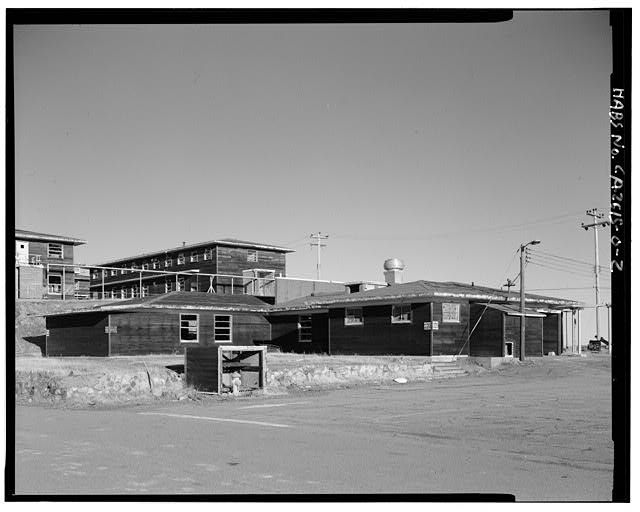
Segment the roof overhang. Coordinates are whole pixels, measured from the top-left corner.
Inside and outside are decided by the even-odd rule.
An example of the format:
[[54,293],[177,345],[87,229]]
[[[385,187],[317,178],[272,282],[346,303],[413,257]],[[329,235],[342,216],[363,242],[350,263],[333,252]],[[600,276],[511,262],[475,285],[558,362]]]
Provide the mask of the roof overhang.
[[80,239],[61,235],[57,235],[33,232],[15,229],[15,238],[20,240],[33,241],[38,241],[62,243],[74,245],[74,246],[86,244],[87,241]]

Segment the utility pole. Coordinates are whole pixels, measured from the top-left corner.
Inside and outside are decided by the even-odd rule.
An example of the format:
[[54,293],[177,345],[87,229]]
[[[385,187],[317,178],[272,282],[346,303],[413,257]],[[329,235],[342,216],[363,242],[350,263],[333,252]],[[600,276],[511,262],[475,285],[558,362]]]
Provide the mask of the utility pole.
[[510,288],[515,286],[515,280],[510,280],[512,279],[507,278],[507,283],[502,286],[506,286],[508,290],[507,297],[507,303],[508,303],[510,296]]
[[320,280],[321,270],[320,272],[321,266],[321,248],[326,246],[326,244],[321,243],[321,240],[325,240],[328,239],[328,235],[322,235],[320,231],[316,234],[311,234],[309,238],[315,239],[315,243],[310,243],[310,246],[317,246],[317,280]]
[[540,244],[540,240],[534,240],[520,246],[520,312],[521,316],[520,335],[520,361],[525,361],[525,326],[526,322],[525,305],[525,255],[527,246]]
[[603,218],[604,214],[598,212],[598,208],[594,208],[586,211],[586,215],[593,217],[594,222],[590,224],[581,223],[582,228],[586,230],[593,227],[594,236],[595,258],[594,272],[595,276],[595,285],[596,301],[595,305],[596,323],[596,338],[599,343],[600,337],[599,314],[600,301],[599,270],[598,237],[598,226],[608,226],[611,222],[608,220],[598,220]]

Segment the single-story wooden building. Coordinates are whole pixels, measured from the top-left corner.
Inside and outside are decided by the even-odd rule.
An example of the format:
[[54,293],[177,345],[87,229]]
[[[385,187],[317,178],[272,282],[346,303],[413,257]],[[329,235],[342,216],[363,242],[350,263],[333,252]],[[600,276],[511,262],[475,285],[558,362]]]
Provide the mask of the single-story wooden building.
[[[519,356],[519,342],[520,324],[519,297],[497,289],[452,282],[415,281],[349,294],[345,293],[302,298],[274,306],[268,316],[271,327],[271,343],[278,345],[285,351],[337,354],[402,355],[467,355],[485,357]],[[575,301],[528,294],[526,298],[526,354],[531,356],[562,352],[562,330],[560,321],[563,310],[579,307]]]
[[173,292],[168,294],[120,302],[82,311],[50,315],[46,319],[46,347],[45,352],[47,356],[103,356],[183,353],[185,347],[204,347],[225,344],[246,346],[268,343],[270,336],[270,325],[265,316],[270,306],[256,297],[248,295],[222,295],[192,292]]
[[[320,294],[271,305],[252,295],[222,295],[197,292],[177,292],[116,303],[80,312],[51,315],[47,317],[46,356],[95,356],[187,353],[196,354],[197,350],[225,345],[251,346],[270,344],[279,346],[282,351],[336,354],[387,355],[465,355],[483,357],[519,356],[520,311],[518,297],[497,289],[452,282],[415,281],[352,293]],[[580,307],[573,301],[536,295],[526,295],[526,356],[536,356],[563,352],[563,315]]]

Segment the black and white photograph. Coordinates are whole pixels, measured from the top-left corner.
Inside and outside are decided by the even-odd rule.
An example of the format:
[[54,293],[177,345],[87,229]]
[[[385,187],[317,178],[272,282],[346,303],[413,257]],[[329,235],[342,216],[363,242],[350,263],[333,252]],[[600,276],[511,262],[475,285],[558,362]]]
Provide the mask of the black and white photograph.
[[630,357],[631,9],[180,9],[6,9],[6,438],[5,501],[127,500],[147,501],[403,501],[630,502]]

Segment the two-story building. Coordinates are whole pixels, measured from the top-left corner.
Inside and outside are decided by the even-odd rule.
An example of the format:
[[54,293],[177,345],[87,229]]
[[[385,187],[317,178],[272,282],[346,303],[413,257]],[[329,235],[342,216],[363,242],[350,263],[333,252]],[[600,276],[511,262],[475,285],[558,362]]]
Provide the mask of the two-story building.
[[189,244],[153,252],[108,261],[97,266],[91,271],[90,289],[93,296],[104,298],[134,298],[180,291],[206,292],[221,294],[246,294],[267,297],[275,297],[275,278],[286,276],[285,254],[293,251],[284,247],[225,238],[198,243]]
[[85,298],[88,294],[88,275],[86,270],[74,266],[74,247],[79,245],[86,244],[86,241],[66,236],[41,233],[19,229],[15,229],[15,290],[16,298],[49,299],[64,299]]

